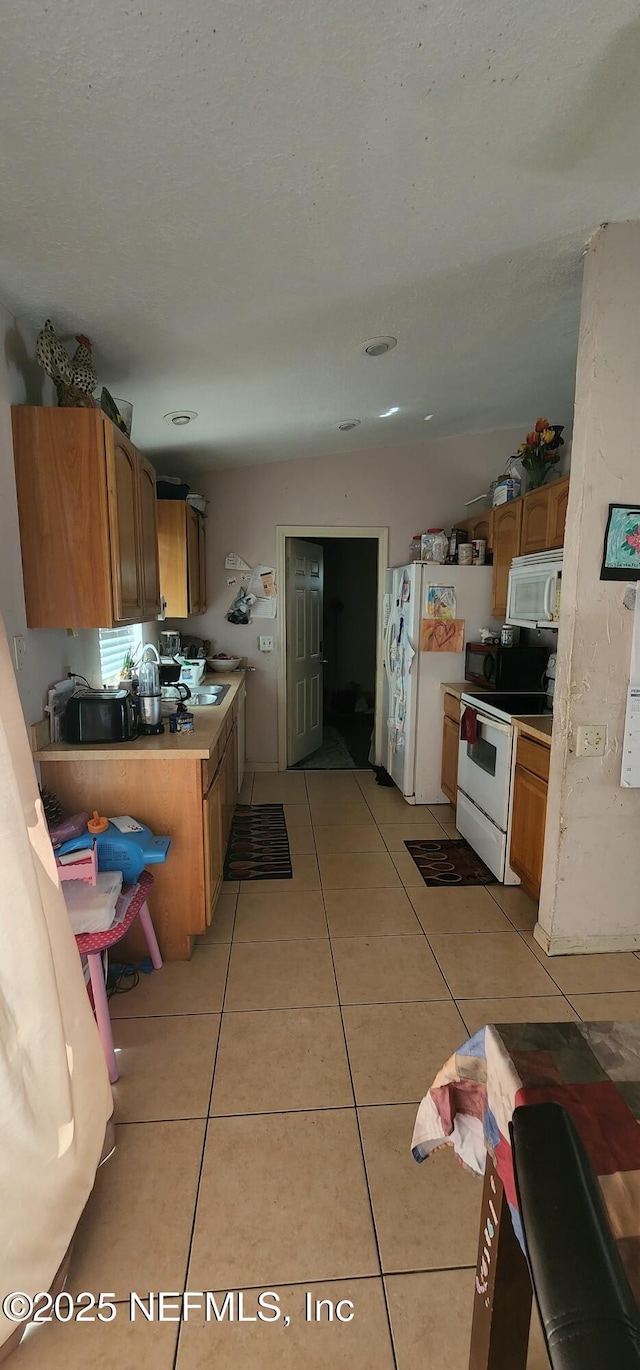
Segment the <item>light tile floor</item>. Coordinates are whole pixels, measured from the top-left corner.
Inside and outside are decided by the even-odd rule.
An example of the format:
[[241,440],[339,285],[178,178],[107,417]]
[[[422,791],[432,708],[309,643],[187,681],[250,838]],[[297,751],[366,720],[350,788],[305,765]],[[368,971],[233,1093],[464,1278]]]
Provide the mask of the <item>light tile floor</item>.
[[[445,1150],[418,1168],[409,1151],[416,1105],[444,1059],[484,1022],[640,1018],[640,958],[630,955],[547,958],[532,938],[536,907],[522,890],[495,887],[437,891],[425,887],[404,847],[405,838],[452,834],[454,814],[449,805],[410,809],[395,791],[378,788],[370,771],[247,776],[241,800],[285,803],[294,865],[294,881],[226,884],[212,924],[188,963],[169,964],[111,1003],[121,1079],[115,1089],[118,1149],[101,1171],[77,1236],[69,1289],[115,1292],[119,1315],[115,1324],[59,1325],[36,1332],[14,1356],[15,1370],[77,1370],[91,1363],[105,1370],[289,1369],[400,1370],[466,1370],[481,1187]],[[274,1289],[291,1321],[206,1322],[200,1315],[181,1323],[128,1324],[126,1301],[130,1291],[244,1290],[245,1316],[252,1316],[259,1291]],[[305,1292],[312,1299],[353,1302],[353,1321],[316,1322],[305,1319]],[[546,1362],[536,1328],[530,1345],[529,1370],[542,1370]]]

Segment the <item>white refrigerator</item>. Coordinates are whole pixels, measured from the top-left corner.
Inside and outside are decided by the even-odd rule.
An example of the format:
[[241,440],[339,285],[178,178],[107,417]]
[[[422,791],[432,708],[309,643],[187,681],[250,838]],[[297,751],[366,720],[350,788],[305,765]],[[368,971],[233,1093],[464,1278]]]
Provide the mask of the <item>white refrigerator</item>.
[[443,696],[440,686],[442,681],[461,682],[465,680],[465,652],[420,651],[422,620],[429,617],[429,587],[449,587],[455,600],[455,618],[464,621],[464,643],[478,641],[480,628],[499,626],[491,618],[492,567],[441,566],[418,562],[388,570],[383,614],[383,754],[380,761],[410,804],[434,804],[448,802],[440,786],[442,742]]

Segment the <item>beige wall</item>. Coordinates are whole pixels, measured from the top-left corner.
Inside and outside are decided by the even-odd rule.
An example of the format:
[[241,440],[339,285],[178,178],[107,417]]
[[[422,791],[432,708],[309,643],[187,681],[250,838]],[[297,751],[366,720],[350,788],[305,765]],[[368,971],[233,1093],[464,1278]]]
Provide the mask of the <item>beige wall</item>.
[[[430,441],[353,453],[214,472],[194,482],[210,501],[208,512],[208,613],[189,622],[194,633],[215,639],[215,649],[247,657],[258,670],[249,679],[247,718],[247,755],[250,764],[277,765],[277,650],[268,655],[258,653],[259,621],[245,627],[229,625],[224,616],[235,592],[227,587],[224,557],[233,549],[251,565],[260,562],[275,566],[277,525],[388,526],[390,564],[403,564],[408,558],[412,534],[439,523],[447,527],[465,514],[464,503],[486,489],[523,436],[520,429],[462,438]],[[273,627],[276,634],[282,629],[280,618]]]
[[[597,951],[640,945],[640,791],[620,787],[621,753],[630,662],[633,614],[623,607],[624,583],[599,580],[609,503],[637,503],[640,498],[640,384],[640,223],[610,224],[595,235],[586,256],[578,359],[569,505],[566,530],[561,619],[544,874],[537,936],[552,951]],[[575,758],[576,727],[584,723],[607,724],[608,742],[604,758]]]

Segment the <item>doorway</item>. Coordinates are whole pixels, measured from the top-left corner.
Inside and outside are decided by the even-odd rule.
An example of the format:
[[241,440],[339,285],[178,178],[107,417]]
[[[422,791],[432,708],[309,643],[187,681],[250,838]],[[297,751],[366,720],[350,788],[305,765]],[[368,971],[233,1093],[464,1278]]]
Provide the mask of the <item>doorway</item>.
[[278,583],[282,588],[284,630],[280,635],[279,682],[279,769],[362,769],[378,758],[381,733],[381,610],[387,559],[388,529],[368,528],[278,528]]

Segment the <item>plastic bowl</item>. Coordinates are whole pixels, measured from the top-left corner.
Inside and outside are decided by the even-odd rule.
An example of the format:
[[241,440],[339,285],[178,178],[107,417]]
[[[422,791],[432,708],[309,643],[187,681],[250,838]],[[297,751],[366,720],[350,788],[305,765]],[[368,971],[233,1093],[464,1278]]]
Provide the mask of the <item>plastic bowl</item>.
[[216,672],[230,672],[236,670],[241,664],[241,658],[207,658],[207,664],[210,669]]

